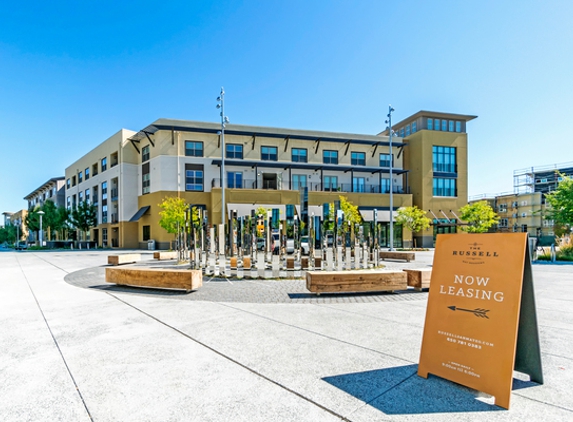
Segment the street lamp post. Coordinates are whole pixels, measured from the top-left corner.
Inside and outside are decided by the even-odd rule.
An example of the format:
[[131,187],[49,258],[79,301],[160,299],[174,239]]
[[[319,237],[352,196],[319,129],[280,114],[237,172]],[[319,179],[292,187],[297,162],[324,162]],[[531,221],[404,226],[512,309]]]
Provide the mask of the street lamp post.
[[222,156],[220,171],[221,193],[222,197],[221,202],[221,209],[222,223],[224,242],[223,249],[226,250],[226,239],[225,222],[226,218],[225,213],[225,183],[224,179],[225,173],[225,126],[229,121],[228,117],[224,113],[224,96],[225,94],[223,86],[221,89],[220,95],[217,99],[217,108],[221,109],[220,113],[221,121],[221,158]]
[[390,159],[389,172],[390,179],[389,188],[390,189],[389,196],[389,206],[390,210],[389,219],[389,249],[390,251],[394,250],[393,245],[393,181],[393,150],[392,141],[393,133],[391,120],[392,114],[394,110],[390,104],[389,106],[389,112],[387,116],[388,120],[385,122],[388,124],[389,140]]
[[42,222],[42,218],[45,213],[42,211],[40,211],[37,213],[40,217],[40,231],[39,233],[40,247],[43,247],[43,233]]

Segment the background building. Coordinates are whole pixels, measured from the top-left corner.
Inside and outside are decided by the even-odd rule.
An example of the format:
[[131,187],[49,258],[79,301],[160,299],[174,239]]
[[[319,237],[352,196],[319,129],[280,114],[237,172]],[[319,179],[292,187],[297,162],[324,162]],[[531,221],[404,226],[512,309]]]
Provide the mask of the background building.
[[52,201],[58,207],[65,205],[65,186],[64,177],[56,177],[52,178],[29,194],[23,198],[28,202],[28,209],[43,205],[48,200]]
[[509,193],[477,195],[469,199],[471,204],[480,200],[486,200],[498,214],[500,218],[499,224],[490,231],[498,232],[526,232],[532,237],[537,238],[540,245],[549,245],[555,242],[554,221],[544,219],[543,215],[546,207],[545,194],[554,191],[564,175],[573,176],[573,162],[519,169],[514,171],[514,192]]

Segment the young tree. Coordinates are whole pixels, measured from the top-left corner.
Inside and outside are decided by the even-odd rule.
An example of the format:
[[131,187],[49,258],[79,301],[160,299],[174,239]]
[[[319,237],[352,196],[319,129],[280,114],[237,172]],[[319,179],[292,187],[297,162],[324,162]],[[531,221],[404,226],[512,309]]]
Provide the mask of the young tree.
[[572,227],[573,229],[573,177],[567,176],[561,174],[562,180],[557,186],[556,190],[546,195],[546,202],[551,206],[547,208],[544,218],[549,220],[553,220],[556,226],[561,226],[565,229],[564,232],[569,232]]
[[36,207],[30,207],[26,216],[24,220],[28,231],[38,233],[40,229],[40,217],[38,213],[41,209],[39,205],[34,206]]
[[[403,207],[397,210],[396,223],[410,230],[414,234],[426,230],[430,227],[431,220],[426,216],[426,212],[420,209],[416,206],[409,207]],[[416,241],[414,236],[414,249],[416,246]]]
[[69,221],[72,226],[76,229],[81,231],[84,235],[84,239],[86,238],[86,234],[92,227],[97,226],[97,207],[94,205],[92,205],[85,201],[82,201],[72,210],[69,217]]
[[181,261],[183,258],[183,247],[182,234],[185,228],[185,219],[186,213],[189,207],[187,203],[182,198],[176,197],[167,197],[158,206],[163,210],[159,212],[160,218],[159,225],[169,233],[176,235],[177,243],[177,248]]
[[58,207],[51,201],[46,201],[41,209],[45,213],[43,217],[43,228],[48,231],[49,235],[49,240],[54,240],[54,235],[59,233],[59,238],[62,238],[62,232],[67,222],[69,217],[69,213],[67,209],[63,206]]
[[469,233],[482,233],[487,232],[488,229],[499,221],[499,217],[492,208],[486,201],[480,201],[472,204],[468,204],[460,209],[460,219],[467,222],[467,226],[463,226],[461,229]]
[[353,204],[344,196],[339,196],[340,203],[340,207],[343,212],[344,216],[344,220],[343,224],[341,228],[339,228],[339,233],[345,235],[350,229],[351,237],[353,237],[356,229],[356,226],[362,223],[362,217],[358,209],[358,207]]
[[344,215],[344,221],[352,227],[362,222],[362,217],[358,209],[358,206],[353,205],[345,196],[339,196],[341,210],[343,211]]

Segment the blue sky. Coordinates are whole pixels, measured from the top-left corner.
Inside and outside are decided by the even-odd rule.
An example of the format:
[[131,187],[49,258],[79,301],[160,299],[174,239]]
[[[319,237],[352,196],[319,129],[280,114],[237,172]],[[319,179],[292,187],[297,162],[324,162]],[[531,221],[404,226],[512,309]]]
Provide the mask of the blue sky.
[[388,103],[394,105],[396,122],[422,109],[475,115],[479,118],[469,123],[469,195],[512,191],[514,169],[573,161],[572,135],[568,126],[573,117],[573,1],[359,1],[186,1],[109,1],[32,1],[12,2],[0,12],[0,140],[4,150],[0,157],[0,212],[14,212],[27,206],[23,198],[52,177],[63,176],[66,167],[121,128],[139,130],[160,117],[217,122],[219,118],[215,105],[221,86],[225,86],[226,112],[232,123],[355,133],[375,134],[384,129]]

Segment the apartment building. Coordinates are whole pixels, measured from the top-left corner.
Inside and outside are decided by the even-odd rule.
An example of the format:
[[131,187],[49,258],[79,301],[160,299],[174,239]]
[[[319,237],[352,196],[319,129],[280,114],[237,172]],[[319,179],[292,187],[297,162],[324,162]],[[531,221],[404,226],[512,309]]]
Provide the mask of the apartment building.
[[66,168],[65,173],[65,206],[69,209],[75,208],[78,204],[84,201],[97,206],[97,213],[98,225],[90,231],[87,239],[79,239],[93,241],[99,246],[134,248],[139,246],[137,240],[137,223],[129,221],[138,209],[138,163],[140,159],[139,153],[128,139],[137,133],[129,130],[122,129]]
[[56,177],[52,178],[24,197],[28,204],[28,209],[32,209],[37,206],[41,206],[48,200],[53,202],[58,207],[65,205],[65,178],[63,177]]
[[[435,233],[455,230],[457,225],[456,211],[467,202],[467,144],[466,123],[476,116],[429,112],[420,112],[396,125],[398,135],[405,126],[403,136],[393,136],[392,151],[387,134],[367,135],[227,124],[224,133],[224,179],[225,205],[222,204],[221,170],[223,147],[220,124],[183,120],[159,119],[137,132],[122,130],[65,169],[66,205],[69,209],[86,200],[98,206],[98,226],[91,231],[89,238],[101,246],[124,247],[146,247],[148,240],[154,239],[158,248],[169,248],[174,237],[159,226],[159,205],[166,197],[179,196],[189,204],[203,208],[209,225],[219,224],[234,211],[241,217],[260,207],[279,209],[281,221],[285,219],[285,205],[292,204],[301,215],[304,202],[308,204],[308,215],[320,216],[323,203],[331,203],[343,195],[358,207],[366,221],[372,220],[375,209],[384,234],[390,222],[390,176],[393,184],[393,212],[404,206],[417,205],[436,217],[434,233],[419,234],[418,245],[432,246]],[[411,234],[396,230],[395,245],[411,244]],[[381,244],[389,244],[386,235]],[[442,120],[447,122],[443,131]]]
[[[468,150],[467,123],[478,116],[427,111],[421,111],[393,125],[393,130],[404,139],[405,148],[403,149],[405,168],[408,172],[409,190],[412,194],[412,204],[427,212],[428,217],[432,220],[432,230],[416,236],[416,244],[428,247],[434,246],[436,234],[457,232],[461,222],[458,216],[460,208],[468,204],[468,181],[467,174]],[[387,135],[387,130],[381,133]]]

